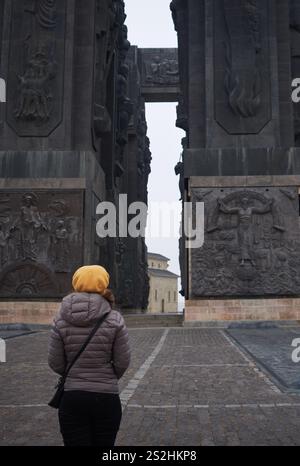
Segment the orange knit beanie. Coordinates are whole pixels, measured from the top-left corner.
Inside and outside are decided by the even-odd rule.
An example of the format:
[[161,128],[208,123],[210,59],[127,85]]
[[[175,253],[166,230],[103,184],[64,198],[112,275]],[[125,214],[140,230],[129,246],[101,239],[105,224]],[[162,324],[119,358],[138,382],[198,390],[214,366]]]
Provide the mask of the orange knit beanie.
[[104,267],[98,265],[82,266],[74,273],[72,281],[73,288],[77,292],[99,293],[102,295],[106,290],[109,284],[110,277],[108,273]]

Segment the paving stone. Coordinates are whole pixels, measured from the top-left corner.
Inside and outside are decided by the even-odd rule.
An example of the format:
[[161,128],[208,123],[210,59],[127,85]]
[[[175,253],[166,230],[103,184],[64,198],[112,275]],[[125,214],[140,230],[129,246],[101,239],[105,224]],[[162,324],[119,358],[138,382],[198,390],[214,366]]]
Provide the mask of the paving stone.
[[233,337],[239,345],[247,351],[267,372],[271,377],[275,378],[280,385],[290,391],[300,391],[300,364],[297,365],[292,359],[292,353],[295,348],[291,346],[293,340],[300,337],[300,327],[290,329],[282,328],[248,329],[237,329],[227,330],[226,333]]
[[[250,354],[246,358],[237,343],[224,335],[223,330],[198,328],[174,329],[151,328],[145,329],[129,329],[132,352],[132,364],[120,384],[120,391],[130,393],[130,398],[123,412],[123,418],[117,441],[118,446],[152,446],[241,445],[300,445],[300,394],[282,392],[269,381],[267,373],[263,373]],[[48,331],[34,334],[7,340],[7,363],[0,365],[1,386],[0,391],[0,445],[62,445],[56,412],[47,406],[57,377],[47,367]],[[260,329],[270,332],[270,348],[266,342],[264,357],[272,363],[277,347],[274,343],[278,335],[276,329]],[[238,329],[243,331],[244,341],[252,342],[252,349],[257,340],[253,329]],[[297,375],[289,367],[287,372],[293,380]],[[298,373],[298,367],[294,363],[293,368]],[[283,370],[285,361],[281,361]]]

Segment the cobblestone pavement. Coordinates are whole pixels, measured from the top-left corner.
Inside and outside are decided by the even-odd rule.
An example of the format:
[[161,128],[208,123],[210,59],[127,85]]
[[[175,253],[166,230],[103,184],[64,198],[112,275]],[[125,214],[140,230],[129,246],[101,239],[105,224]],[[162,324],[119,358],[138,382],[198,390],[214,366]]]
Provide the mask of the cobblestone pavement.
[[[122,425],[116,442],[120,446],[136,446],[140,445],[159,446],[222,445],[300,445],[300,394],[283,393],[256,364],[255,360],[240,349],[235,340],[223,330],[198,328],[150,328],[129,330],[133,354],[131,366],[120,384],[121,396],[124,409]],[[0,364],[0,417],[0,445],[61,445],[56,411],[48,407],[47,403],[53,393],[56,377],[48,368],[46,363],[48,336],[47,331],[7,339],[7,364]],[[295,364],[295,371],[299,371],[300,367]]]

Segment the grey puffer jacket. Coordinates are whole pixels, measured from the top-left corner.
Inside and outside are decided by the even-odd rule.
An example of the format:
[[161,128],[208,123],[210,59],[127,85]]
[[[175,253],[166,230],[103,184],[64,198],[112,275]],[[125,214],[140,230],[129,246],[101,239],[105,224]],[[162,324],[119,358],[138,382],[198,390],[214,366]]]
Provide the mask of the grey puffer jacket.
[[63,299],[60,310],[54,321],[49,342],[48,363],[52,370],[61,375],[67,366],[82,346],[86,339],[100,317],[107,314],[106,318],[86,348],[70,371],[65,384],[65,391],[80,390],[101,393],[119,393],[118,386],[118,381],[127,369],[130,362],[130,353],[128,333],[123,318],[119,312],[112,310],[110,304],[100,294],[88,293],[72,293]]

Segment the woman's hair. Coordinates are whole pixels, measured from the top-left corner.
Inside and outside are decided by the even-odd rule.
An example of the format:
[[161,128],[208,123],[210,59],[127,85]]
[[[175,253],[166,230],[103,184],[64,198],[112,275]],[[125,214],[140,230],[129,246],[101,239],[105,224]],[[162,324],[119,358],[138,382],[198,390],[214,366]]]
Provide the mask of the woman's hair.
[[113,293],[110,289],[106,289],[103,293],[102,296],[108,301],[111,306],[113,306],[115,303],[115,298]]

